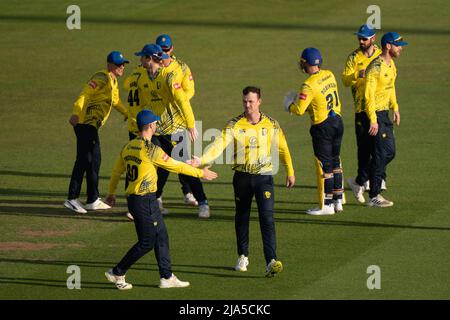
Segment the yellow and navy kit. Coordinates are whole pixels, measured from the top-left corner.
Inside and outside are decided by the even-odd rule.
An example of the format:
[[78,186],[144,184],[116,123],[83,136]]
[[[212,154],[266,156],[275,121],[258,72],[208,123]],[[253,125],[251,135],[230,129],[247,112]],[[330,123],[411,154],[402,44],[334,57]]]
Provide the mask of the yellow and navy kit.
[[254,174],[264,174],[271,173],[274,169],[272,155],[272,147],[278,147],[279,158],[286,169],[288,176],[295,176],[290,153],[284,134],[277,121],[262,113],[260,120],[256,125],[249,122],[244,113],[229,121],[223,130],[221,136],[217,138],[209,147],[201,158],[201,164],[207,164],[212,162],[221,155],[228,145],[233,142],[233,170]]
[[123,105],[120,99],[119,93],[118,82],[116,78],[112,78],[107,70],[102,70],[95,73],[84,87],[78,98],[75,102],[73,108],[73,114],[78,115],[80,124],[87,124],[99,128],[104,124],[109,116],[112,107],[115,108],[125,116],[127,116],[127,110]]
[[369,64],[366,71],[365,94],[366,112],[371,123],[377,123],[376,111],[385,111],[391,109],[394,111],[398,111],[398,106],[395,89],[395,81],[397,74],[396,67],[393,59],[392,61],[391,59],[389,67],[381,57],[378,57]]
[[332,72],[328,70],[321,70],[316,73],[309,76],[302,85],[299,93],[298,100],[289,107],[289,111],[293,113],[301,116],[307,111],[309,112],[311,119],[313,125],[319,124],[326,120],[330,111],[332,110],[339,115],[341,114],[341,104],[338,93],[337,82]]
[[165,153],[160,147],[153,144],[149,141],[141,137],[137,137],[129,142],[125,145],[116,161],[113,169],[109,186],[109,194],[115,194],[120,175],[126,170],[128,185],[125,192],[127,196],[132,194],[139,195],[144,195],[150,193],[156,192],[157,188],[157,167],[160,167],[168,171],[192,176],[200,178],[203,177],[203,171],[179,161],[175,160]]
[[342,74],[342,81],[345,86],[350,86],[352,94],[354,101],[355,113],[363,112],[365,107],[364,104],[364,96],[365,78],[359,78],[359,72],[366,69],[369,63],[379,56],[382,51],[374,44],[374,51],[371,57],[367,57],[360,48],[357,49],[350,54],[346,62],[344,70]]

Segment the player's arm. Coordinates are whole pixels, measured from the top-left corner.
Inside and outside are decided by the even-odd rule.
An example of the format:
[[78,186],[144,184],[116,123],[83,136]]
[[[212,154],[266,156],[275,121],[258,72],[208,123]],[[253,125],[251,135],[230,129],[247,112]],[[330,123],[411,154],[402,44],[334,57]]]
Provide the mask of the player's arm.
[[176,160],[167,155],[160,147],[156,146],[154,148],[149,156],[153,164],[166,170],[170,172],[187,175],[199,178],[203,178],[203,171],[182,162]]
[[191,100],[195,93],[195,85],[191,70],[190,69],[185,63],[182,67],[183,73],[182,87],[185,92],[186,96],[188,100]]
[[200,159],[200,164],[203,165],[210,164],[215,160],[222,154],[224,149],[235,139],[233,135],[231,126],[226,126],[222,131],[220,136],[216,138],[212,144],[207,147],[205,152]]
[[366,112],[371,124],[372,123],[377,123],[376,108],[376,102],[375,97],[378,81],[379,73],[374,69],[376,68],[372,68],[368,70],[366,76],[364,96],[366,104]]
[[189,129],[195,128],[195,118],[193,112],[192,107],[182,86],[182,74],[181,70],[177,72],[173,72],[173,76],[167,78],[167,83],[172,96],[174,101],[181,110],[186,121],[187,127]]
[[300,92],[298,96],[298,100],[289,106],[289,111],[300,116],[304,114],[305,113],[313,98],[313,93],[312,88],[308,85],[304,83],[301,88]]
[[113,104],[113,107],[122,114],[125,118],[126,121],[128,117],[128,109],[124,106],[122,100],[121,102],[120,96],[115,104]]
[[112,206],[115,204],[116,195],[115,197],[115,195],[118,183],[120,179],[120,177],[125,170],[125,165],[122,157],[120,153],[118,157],[112,170],[111,178],[110,178],[108,190],[108,194],[105,200],[106,203]]
[[288,176],[293,176],[295,175],[291,156],[286,139],[284,133],[280,127],[279,127],[275,130],[277,131],[278,141],[278,146],[279,154],[281,162],[286,169],[287,175]]
[[370,121],[370,125],[369,134],[375,136],[378,131],[378,127],[376,111],[376,102],[375,98],[377,87],[379,75],[379,71],[375,68],[369,68],[366,73],[365,89],[364,94],[365,101],[366,105],[366,113]]
[[390,109],[392,110],[394,114],[393,118],[393,122],[397,125],[401,124],[400,123],[400,115],[398,103],[397,101],[396,94],[395,84],[393,84],[393,89],[392,87],[391,92],[389,100]]
[[357,79],[359,75],[357,69],[356,71],[356,66],[353,55],[350,55],[347,60],[342,75],[342,79],[344,86],[348,87],[356,83]]

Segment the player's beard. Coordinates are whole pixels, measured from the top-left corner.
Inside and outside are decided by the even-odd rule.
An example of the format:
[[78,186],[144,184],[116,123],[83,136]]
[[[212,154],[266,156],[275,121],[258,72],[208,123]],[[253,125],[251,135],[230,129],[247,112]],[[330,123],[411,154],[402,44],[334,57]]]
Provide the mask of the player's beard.
[[372,46],[372,43],[367,44],[361,43],[360,42],[360,46],[359,46],[361,50],[365,52],[366,51]]
[[401,52],[400,50],[393,50],[392,47],[389,51],[389,53],[392,58],[396,58],[399,57],[399,56]]

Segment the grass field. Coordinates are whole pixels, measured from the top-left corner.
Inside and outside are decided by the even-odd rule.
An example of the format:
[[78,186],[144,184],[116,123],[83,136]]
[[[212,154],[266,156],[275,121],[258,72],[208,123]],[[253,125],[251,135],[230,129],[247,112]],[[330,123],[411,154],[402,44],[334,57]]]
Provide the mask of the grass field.
[[[81,30],[67,30],[66,25],[68,1],[25,1],[0,2],[0,53],[2,64],[0,79],[0,224],[0,299],[352,299],[450,299],[450,212],[445,186],[450,177],[448,173],[450,112],[449,107],[450,63],[447,57],[450,46],[449,3],[445,1],[376,1],[381,9],[381,33],[398,30],[409,43],[397,62],[398,76],[396,85],[402,120],[401,126],[396,129],[397,157],[389,166],[386,197],[396,202],[394,207],[380,210],[361,207],[347,190],[348,203],[343,213],[328,217],[309,217],[302,212],[316,204],[315,178],[308,117],[293,117],[284,112],[281,103],[285,92],[299,87],[305,77],[296,67],[298,52],[309,46],[319,47],[324,58],[324,68],[332,70],[339,79],[347,56],[358,45],[353,33],[367,18],[366,9],[373,1],[219,1],[76,1],[81,9]],[[85,81],[97,70],[103,68],[107,52],[116,49],[133,61],[124,74],[139,63],[133,54],[161,33],[169,33],[174,39],[177,55],[190,64],[196,80],[196,94],[192,101],[197,120],[203,120],[203,128],[221,128],[227,120],[242,112],[241,91],[246,84],[262,87],[263,111],[277,119],[286,133],[296,169],[297,185],[293,190],[283,189],[284,170],[276,176],[276,222],[279,257],[286,270],[273,280],[265,278],[261,239],[256,210],[252,214],[250,248],[250,267],[248,273],[238,273],[231,270],[236,260],[234,229],[234,203],[231,182],[232,172],[229,166],[214,166],[221,178],[205,185],[213,216],[207,221],[199,220],[195,209],[183,206],[177,178],[172,174],[163,198],[171,212],[165,219],[169,231],[174,273],[191,282],[191,288],[176,290],[158,289],[158,270],[153,253],[148,254],[128,272],[127,278],[136,288],[127,292],[120,292],[104,278],[103,272],[115,264],[135,241],[134,225],[124,219],[125,199],[121,194],[118,206],[109,212],[78,216],[63,208],[75,155],[75,137],[67,121],[73,104]],[[114,111],[101,131],[102,157],[100,192],[105,197],[113,162],[128,137],[121,115]],[[351,92],[338,80],[346,132],[342,147],[342,158],[347,178],[356,174],[356,152]],[[81,269],[81,290],[67,290],[68,265],[78,265]],[[369,290],[366,285],[370,264],[381,268],[381,290]]]

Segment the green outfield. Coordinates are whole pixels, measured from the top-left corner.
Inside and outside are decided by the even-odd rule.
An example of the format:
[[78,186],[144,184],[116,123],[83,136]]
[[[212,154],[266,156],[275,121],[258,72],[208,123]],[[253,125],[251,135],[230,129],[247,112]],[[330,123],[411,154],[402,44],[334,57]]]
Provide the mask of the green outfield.
[[[358,46],[353,32],[370,17],[366,10],[373,1],[316,1],[258,0],[242,1],[162,0],[133,2],[123,1],[75,1],[81,9],[81,30],[68,30],[66,25],[68,1],[2,1],[0,5],[0,54],[2,65],[0,76],[0,225],[0,299],[364,299],[450,299],[450,211],[445,192],[450,177],[448,173],[450,112],[450,63],[447,56],[450,47],[449,2],[441,0],[427,1],[380,1],[382,30],[378,32],[378,44],[383,32],[398,31],[409,43],[396,63],[398,72],[396,87],[402,120],[400,127],[396,128],[397,156],[388,168],[388,189],[385,195],[396,203],[393,208],[373,209],[359,205],[348,190],[345,211],[334,216],[314,217],[302,213],[316,204],[316,184],[308,117],[291,116],[284,112],[282,103],[285,92],[298,89],[305,77],[297,68],[298,53],[305,47],[319,47],[324,58],[323,68],[332,70],[338,79],[345,127],[342,155],[345,177],[356,175],[356,150],[351,93],[339,80],[347,55]],[[196,81],[196,94],[192,101],[196,119],[202,121],[203,128],[221,128],[227,120],[242,112],[241,91],[244,86],[254,85],[262,87],[262,110],[279,121],[286,134],[296,170],[297,186],[291,190],[284,189],[285,173],[283,168],[276,177],[275,214],[279,258],[286,269],[276,278],[265,279],[261,237],[255,203],[251,223],[249,272],[241,273],[232,270],[237,258],[234,231],[234,207],[231,166],[217,165],[212,168],[220,174],[219,180],[204,184],[211,208],[211,219],[199,220],[196,209],[184,206],[177,177],[172,174],[163,196],[170,213],[165,219],[169,232],[174,274],[192,283],[190,288],[166,290],[158,289],[158,268],[152,251],[128,271],[127,279],[135,288],[123,293],[106,281],[103,273],[117,262],[136,240],[134,225],[125,219],[126,203],[122,193],[118,199],[119,205],[109,212],[77,215],[63,208],[75,155],[75,137],[68,121],[73,104],[83,85],[94,72],[104,67],[106,54],[119,49],[132,62],[125,71],[126,76],[139,61],[133,54],[161,33],[171,34],[175,44],[175,53],[190,65]],[[114,110],[100,133],[102,148],[100,194],[105,197],[113,163],[128,134],[121,115]],[[69,290],[66,285],[70,264],[81,267],[81,290]],[[381,273],[381,289],[369,290],[367,268],[373,265],[379,266]]]

